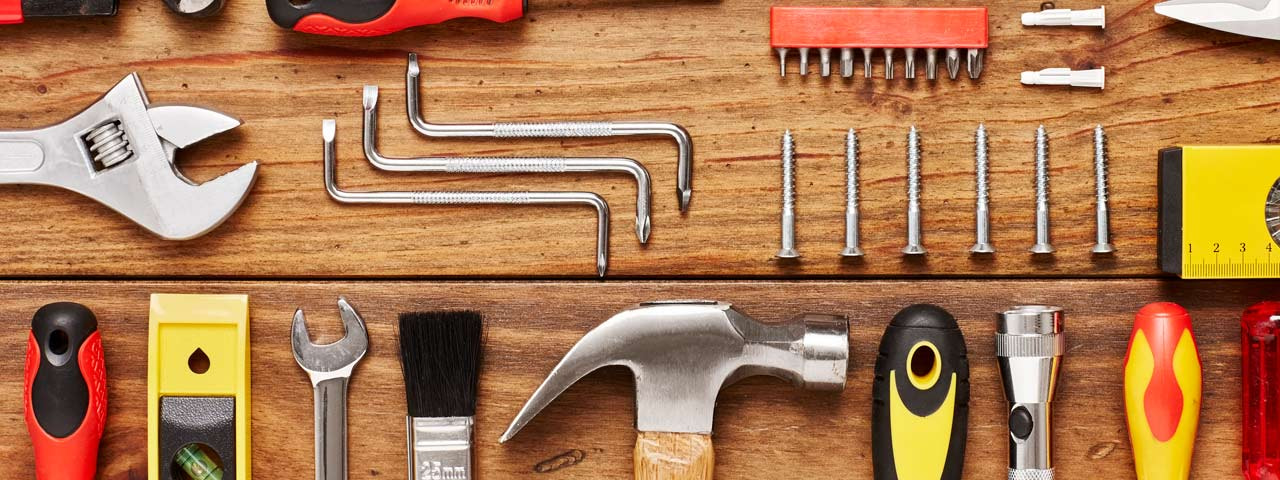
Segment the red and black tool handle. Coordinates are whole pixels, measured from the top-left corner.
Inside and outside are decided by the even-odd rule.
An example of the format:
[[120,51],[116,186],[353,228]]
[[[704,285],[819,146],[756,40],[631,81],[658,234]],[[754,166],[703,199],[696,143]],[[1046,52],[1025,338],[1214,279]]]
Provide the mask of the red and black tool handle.
[[522,17],[527,7],[526,0],[310,0],[300,4],[290,0],[267,0],[267,7],[270,17],[281,27],[307,33],[337,36],[376,36],[389,34],[411,27],[439,23],[452,19],[466,17],[480,18],[498,22],[507,22]]
[[105,424],[107,408],[106,376],[102,345],[95,316],[87,307],[75,303],[61,302],[47,305],[38,310],[33,317],[29,335],[24,374],[25,382],[24,396],[25,418],[35,455],[36,479],[41,480],[91,480],[95,477],[99,444]]

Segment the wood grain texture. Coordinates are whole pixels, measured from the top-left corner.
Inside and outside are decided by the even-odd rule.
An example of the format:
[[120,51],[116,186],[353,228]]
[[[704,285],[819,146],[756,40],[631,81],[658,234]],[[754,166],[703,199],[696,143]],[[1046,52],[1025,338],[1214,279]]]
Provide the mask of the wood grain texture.
[[638,432],[634,455],[636,480],[713,480],[715,456],[710,435],[689,433],[653,432]]
[[957,316],[970,348],[972,392],[970,427],[965,479],[1003,478],[1006,465],[1005,405],[994,355],[994,314],[1017,303],[1047,303],[1065,307],[1068,348],[1054,405],[1054,460],[1062,479],[1134,479],[1123,411],[1122,364],[1134,312],[1148,301],[1179,301],[1192,314],[1204,367],[1203,410],[1192,479],[1231,478],[1239,474],[1240,411],[1239,314],[1249,303],[1275,297],[1273,282],[1160,282],[1148,280],[957,281],[769,282],[468,283],[116,282],[0,282],[0,312],[12,327],[0,333],[0,342],[14,353],[0,357],[0,398],[7,398],[0,413],[0,478],[33,478],[30,447],[22,421],[20,353],[29,316],[41,305],[56,300],[75,300],[92,307],[100,319],[109,378],[110,411],[101,456],[100,479],[145,479],[146,322],[149,293],[251,293],[253,463],[255,478],[307,478],[313,472],[311,386],[290,353],[289,326],[294,308],[305,307],[317,341],[333,341],[341,330],[334,301],[344,294],[367,320],[372,348],[353,375],[350,391],[350,474],[352,479],[405,478],[403,416],[405,411],[394,321],[399,311],[474,308],[486,316],[485,364],[481,377],[475,452],[477,478],[617,479],[631,477],[635,437],[633,381],[625,370],[612,368],[593,373],[565,392],[506,445],[495,440],[562,355],[590,328],[634,302],[657,299],[701,297],[734,302],[747,313],[765,322],[780,322],[802,312],[847,314],[852,324],[849,384],[843,394],[803,391],[775,379],[755,377],[723,390],[715,412],[716,478],[871,478],[870,409],[876,344],[893,313],[913,302],[935,302]]
[[[322,38],[283,31],[270,22],[261,1],[232,0],[217,18],[179,19],[154,0],[123,0],[119,18],[39,21],[5,28],[5,47],[0,53],[0,128],[19,128],[57,122],[82,109],[129,71],[139,71],[154,102],[199,103],[243,117],[245,126],[181,153],[184,172],[201,181],[251,160],[262,160],[261,178],[249,200],[230,221],[204,238],[179,244],[160,241],[93,201],[43,187],[0,187],[10,233],[0,240],[0,276],[215,276],[246,277],[593,276],[593,219],[588,209],[560,208],[341,206],[322,191],[320,121],[337,118],[342,183],[349,189],[593,190],[614,206],[612,276],[925,275],[1147,276],[1155,274],[1155,152],[1180,143],[1275,143],[1280,120],[1274,60],[1279,44],[1177,23],[1152,12],[1152,1],[1123,0],[1108,5],[1108,29],[1021,27],[1017,17],[1037,3],[960,0],[949,5],[991,4],[991,48],[981,81],[954,81],[834,79],[777,75],[777,60],[769,48],[767,0],[534,0],[528,17],[505,25],[465,19],[373,39]],[[641,247],[631,234],[634,188],[627,177],[606,175],[474,176],[376,173],[359,154],[360,90],[365,83],[382,86],[382,148],[389,154],[631,156],[645,163],[655,178],[652,243]],[[405,53],[423,54],[426,117],[437,122],[571,119],[648,119],[678,122],[692,133],[696,147],[692,210],[681,216],[675,203],[675,147],[665,138],[506,141],[419,138],[403,116]],[[773,261],[779,234],[779,136],[786,127],[795,131],[799,156],[798,242],[804,260],[792,266]],[[905,262],[898,252],[905,240],[905,134],[913,123],[924,133],[924,241],[931,252],[925,262]],[[1050,131],[1053,240],[1059,251],[1050,261],[1033,262],[1025,250],[1033,243],[1032,138],[1039,123]],[[842,264],[843,131],[852,126],[862,134],[863,261]],[[973,132],[980,121],[991,129],[994,258],[980,259],[967,255],[973,240]],[[1110,140],[1114,258],[1092,258],[1093,192],[1090,128],[1106,124]],[[1019,86],[1019,71],[1059,66],[1108,68],[1106,91]]]

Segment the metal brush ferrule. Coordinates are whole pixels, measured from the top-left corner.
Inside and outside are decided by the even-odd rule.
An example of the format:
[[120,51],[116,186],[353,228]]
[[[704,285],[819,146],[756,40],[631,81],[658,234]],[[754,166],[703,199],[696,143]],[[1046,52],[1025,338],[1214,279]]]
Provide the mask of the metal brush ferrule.
[[474,421],[474,417],[407,417],[407,439],[410,480],[471,480],[471,453]]

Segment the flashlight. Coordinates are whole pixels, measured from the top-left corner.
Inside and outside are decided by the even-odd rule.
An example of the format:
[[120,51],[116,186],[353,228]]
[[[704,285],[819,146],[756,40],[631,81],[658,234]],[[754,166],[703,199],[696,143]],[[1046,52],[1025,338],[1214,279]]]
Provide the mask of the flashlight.
[[1008,420],[1009,434],[1009,480],[1052,480],[1055,474],[1051,459],[1050,406],[1056,385],[1060,363],[1065,350],[1065,339],[1062,333],[1063,313],[1061,308],[1049,306],[1018,306],[998,315],[996,329],[996,352],[1006,399],[1009,404]]

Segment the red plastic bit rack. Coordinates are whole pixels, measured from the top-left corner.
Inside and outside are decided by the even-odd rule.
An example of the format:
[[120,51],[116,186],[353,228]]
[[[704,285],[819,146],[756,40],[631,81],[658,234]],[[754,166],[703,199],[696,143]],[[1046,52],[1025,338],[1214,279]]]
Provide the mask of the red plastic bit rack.
[[777,6],[771,8],[771,45],[776,48],[963,48],[984,49],[988,47],[988,10],[984,7],[944,8],[810,7]]

